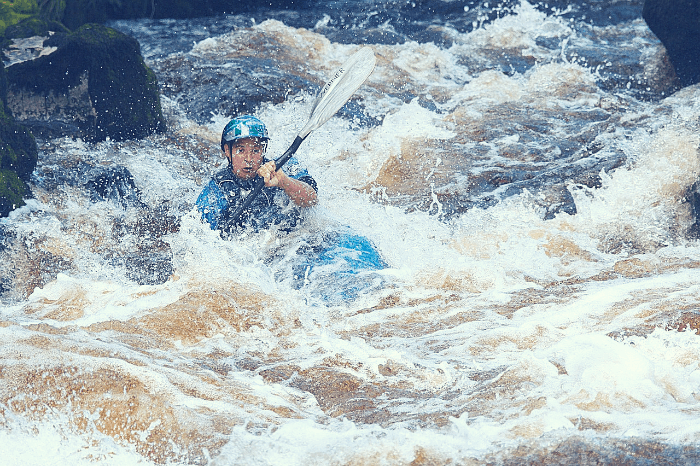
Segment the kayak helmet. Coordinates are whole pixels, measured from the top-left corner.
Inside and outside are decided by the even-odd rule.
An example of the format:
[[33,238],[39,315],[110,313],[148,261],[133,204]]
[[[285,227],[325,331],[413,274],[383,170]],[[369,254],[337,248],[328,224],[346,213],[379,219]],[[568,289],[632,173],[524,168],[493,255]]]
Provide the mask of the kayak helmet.
[[251,115],[244,115],[230,120],[223,130],[221,140],[221,147],[223,151],[226,144],[230,144],[240,139],[247,138],[258,138],[265,142],[269,139],[267,129],[264,123],[256,117]]

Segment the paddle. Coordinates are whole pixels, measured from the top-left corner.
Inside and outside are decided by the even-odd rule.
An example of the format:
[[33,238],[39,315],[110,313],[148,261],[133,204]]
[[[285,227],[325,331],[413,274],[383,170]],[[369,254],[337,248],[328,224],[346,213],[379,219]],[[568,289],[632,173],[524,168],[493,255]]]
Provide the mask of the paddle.
[[[292,156],[297,150],[305,138],[313,131],[321,126],[327,121],[342,107],[369,76],[375,67],[376,59],[371,49],[367,47],[363,47],[346,61],[335,73],[332,79],[328,81],[321,90],[314,103],[308,122],[298,134],[292,144],[282,156],[275,160],[276,169],[279,170]],[[257,177],[254,188],[243,201],[231,216],[231,220],[235,222],[260,192],[265,183],[262,177]]]

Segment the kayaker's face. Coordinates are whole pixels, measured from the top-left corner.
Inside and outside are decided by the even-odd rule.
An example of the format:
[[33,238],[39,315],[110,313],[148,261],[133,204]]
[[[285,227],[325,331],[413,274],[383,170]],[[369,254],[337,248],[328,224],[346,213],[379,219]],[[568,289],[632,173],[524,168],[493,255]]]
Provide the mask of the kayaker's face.
[[226,146],[225,151],[225,157],[230,161],[232,169],[235,175],[242,179],[246,180],[254,178],[257,174],[257,170],[262,166],[265,149],[265,145],[260,140],[253,138],[244,138],[237,141],[230,146]]

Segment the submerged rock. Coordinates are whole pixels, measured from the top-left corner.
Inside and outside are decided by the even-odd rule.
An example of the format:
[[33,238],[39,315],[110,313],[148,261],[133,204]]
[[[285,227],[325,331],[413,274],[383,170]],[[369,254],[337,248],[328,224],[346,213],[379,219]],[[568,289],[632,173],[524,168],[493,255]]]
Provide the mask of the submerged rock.
[[98,171],[85,185],[93,202],[106,201],[111,201],[124,207],[133,206],[140,207],[144,205],[140,198],[139,190],[136,186],[132,175],[125,167],[117,166]]
[[139,43],[135,39],[113,29],[95,24],[87,24],[71,34],[55,34],[44,42],[44,46],[53,46],[57,49],[48,55],[13,65],[8,68],[8,107],[17,119],[32,127],[36,135],[45,137],[74,136],[97,141],[109,138],[116,140],[139,138],[165,130],[156,76],[145,64],[141,56]]
[[608,172],[624,164],[627,156],[621,151],[608,151],[598,138],[618,128],[618,118],[601,109],[569,109],[544,105],[538,100],[531,102],[523,100],[491,105],[476,117],[460,108],[444,119],[444,125],[456,134],[448,139],[407,139],[401,145],[399,155],[389,157],[377,172],[376,178],[361,189],[373,195],[378,202],[437,215],[447,220],[475,207],[486,208],[510,197],[528,192],[545,219],[553,219],[560,211],[573,215],[577,209],[568,186],[593,188],[599,185],[601,172]]
[[[172,261],[173,254],[169,244],[162,238],[167,234],[177,232],[180,226],[179,219],[162,206],[158,208],[145,208],[140,210],[135,221],[114,219],[112,234],[114,239],[123,243],[122,249],[116,249],[105,251],[104,257],[113,265],[125,268],[127,277],[137,283],[143,285],[149,285],[162,284],[172,276],[174,270]],[[134,241],[121,241],[129,237]]]

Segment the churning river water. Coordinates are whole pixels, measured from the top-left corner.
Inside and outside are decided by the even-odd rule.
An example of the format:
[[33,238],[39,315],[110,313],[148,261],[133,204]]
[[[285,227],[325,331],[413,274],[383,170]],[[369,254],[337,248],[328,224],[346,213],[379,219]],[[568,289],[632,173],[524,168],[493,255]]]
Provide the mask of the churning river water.
[[[139,39],[145,61],[158,75],[169,131],[142,140],[93,143],[68,139],[40,140],[39,162],[31,183],[35,198],[0,222],[0,461],[2,465],[169,464],[255,465],[632,464],[693,464],[700,460],[700,258],[694,202],[700,170],[700,87],[672,90],[660,44],[641,18],[641,1],[506,3],[437,0],[430,2],[328,2],[323,9],[271,11],[188,20],[119,21],[110,25]],[[204,184],[223,162],[217,142],[224,123],[239,112],[253,112],[267,123],[272,135],[269,152],[281,155],[306,121],[316,91],[361,44],[372,47],[378,66],[348,106],[305,140],[297,154],[319,185],[319,202],[300,231],[285,236],[272,230],[226,242],[200,222],[193,205]],[[389,266],[378,274],[351,277],[369,285],[353,298],[343,299],[347,284],[330,273],[294,276],[295,248],[306,236],[340,226],[372,240]],[[135,188],[126,196],[95,195],[95,180],[106,173],[131,174]]]

